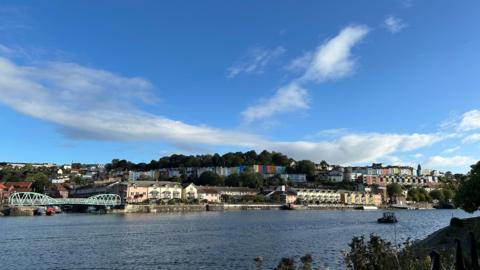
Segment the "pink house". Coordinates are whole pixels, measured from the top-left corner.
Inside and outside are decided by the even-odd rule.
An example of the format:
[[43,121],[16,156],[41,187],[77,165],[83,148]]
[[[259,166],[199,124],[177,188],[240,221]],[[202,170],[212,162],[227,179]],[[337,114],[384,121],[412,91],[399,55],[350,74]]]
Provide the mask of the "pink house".
[[198,198],[200,201],[204,201],[205,200],[210,203],[220,203],[220,194],[216,189],[209,187],[205,187],[197,186],[197,190]]

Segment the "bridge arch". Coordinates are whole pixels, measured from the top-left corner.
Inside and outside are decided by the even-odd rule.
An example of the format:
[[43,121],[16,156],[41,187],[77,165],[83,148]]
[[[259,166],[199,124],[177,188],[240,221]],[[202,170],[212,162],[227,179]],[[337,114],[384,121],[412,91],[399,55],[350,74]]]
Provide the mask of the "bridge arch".
[[108,207],[121,205],[122,204],[120,195],[114,194],[100,194],[87,198],[52,198],[46,195],[38,193],[30,192],[16,192],[11,194],[8,200],[8,204],[11,206],[36,206],[59,205],[82,205],[103,206]]

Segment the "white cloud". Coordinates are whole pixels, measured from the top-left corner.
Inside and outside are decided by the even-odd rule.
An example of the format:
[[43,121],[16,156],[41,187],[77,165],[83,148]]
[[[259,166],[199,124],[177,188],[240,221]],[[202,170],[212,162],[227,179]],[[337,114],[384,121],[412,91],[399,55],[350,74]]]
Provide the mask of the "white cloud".
[[468,131],[478,129],[480,128],[480,110],[472,110],[467,112],[466,112],[461,116],[460,121],[460,122],[456,127],[458,131]]
[[465,156],[454,156],[450,157],[436,156],[432,156],[425,163],[426,167],[433,168],[443,167],[444,168],[455,168],[467,166],[471,165],[477,162],[476,161],[476,160],[471,157]]
[[328,141],[273,141],[253,134],[198,125],[193,125],[145,112],[137,104],[149,101],[153,98],[152,85],[143,78],[133,77],[123,77],[107,71],[90,68],[71,63],[50,62],[27,66],[20,66],[4,58],[0,58],[0,103],[5,105],[21,113],[56,124],[68,135],[83,139],[100,140],[138,140],[161,141],[177,146],[227,146],[248,149],[280,151],[299,159],[311,159],[315,161],[327,160],[334,163],[346,164],[372,161],[394,153],[410,151],[436,143],[445,137],[440,134],[349,134]]
[[369,33],[369,28],[363,25],[352,25],[343,29],[340,33],[317,48],[313,55],[304,75],[300,80],[307,81],[311,81],[322,82],[331,79],[339,79],[352,73],[355,67],[355,61],[352,57],[351,49],[362,40]]
[[265,68],[274,61],[284,54],[286,51],[283,47],[279,46],[275,48],[270,50],[257,47],[250,49],[247,55],[240,59],[233,65],[227,70],[227,77],[232,78],[242,73],[249,74],[259,74],[263,73]]
[[465,143],[472,143],[479,142],[480,140],[480,133],[477,133],[469,135],[462,139],[462,142]]
[[444,139],[444,136],[440,134],[386,134],[373,133],[369,134],[352,134],[346,135],[331,141],[311,142],[305,141],[272,143],[270,148],[290,155],[295,158],[310,159],[315,161],[326,160],[333,163],[346,164],[370,162],[392,154],[398,152],[406,152],[421,148],[426,146],[431,145]]
[[[313,52],[307,52],[303,56],[292,61],[287,68],[292,69],[304,69],[305,71],[301,78],[293,81],[287,86],[280,87],[273,96],[253,106],[248,107],[242,114],[246,122],[250,122],[254,120],[270,117],[276,113],[297,111],[296,110],[309,108],[309,98],[308,91],[302,88],[302,84],[312,81],[318,83],[332,79],[339,79],[352,73],[355,67],[355,61],[351,55],[352,48],[366,36],[369,31],[368,27],[361,25],[352,25],[343,29],[338,35],[322,44]],[[290,89],[289,97],[294,99],[289,102],[284,101],[285,93],[286,89]],[[265,109],[260,108],[267,105]]]
[[423,157],[423,154],[419,153],[417,153],[413,155],[415,156],[414,157],[417,159]]
[[274,96],[266,100],[260,102],[254,105],[249,107],[244,111],[242,113],[244,120],[248,123],[253,121],[257,119],[261,119],[269,117],[276,113],[283,112],[287,112],[296,110],[301,109],[305,109],[309,108],[309,96],[307,91],[296,84],[292,83],[277,90]]
[[399,18],[392,15],[391,15],[387,17],[384,22],[384,26],[389,32],[394,33],[400,32],[403,29],[408,26],[406,23],[405,23]]
[[293,71],[303,71],[307,69],[310,64],[312,60],[313,52],[305,52],[303,55],[292,60],[285,68],[286,70]]
[[449,154],[457,151],[460,150],[460,147],[458,146],[450,148],[444,150],[443,153]]

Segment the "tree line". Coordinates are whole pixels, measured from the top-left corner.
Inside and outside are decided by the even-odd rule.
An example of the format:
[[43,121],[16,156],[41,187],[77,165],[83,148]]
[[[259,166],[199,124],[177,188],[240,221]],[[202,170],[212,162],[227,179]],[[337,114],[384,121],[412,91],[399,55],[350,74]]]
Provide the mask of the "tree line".
[[162,157],[158,160],[153,160],[149,163],[135,163],[125,160],[113,159],[111,163],[106,164],[106,170],[134,170],[145,171],[166,168],[206,167],[232,167],[246,165],[253,165],[257,164],[268,165],[273,165],[289,167],[294,160],[283,154],[278,152],[271,152],[264,150],[258,154],[253,150],[245,152],[229,152],[222,155],[217,153],[213,154],[199,155],[189,155],[175,154],[168,156]]

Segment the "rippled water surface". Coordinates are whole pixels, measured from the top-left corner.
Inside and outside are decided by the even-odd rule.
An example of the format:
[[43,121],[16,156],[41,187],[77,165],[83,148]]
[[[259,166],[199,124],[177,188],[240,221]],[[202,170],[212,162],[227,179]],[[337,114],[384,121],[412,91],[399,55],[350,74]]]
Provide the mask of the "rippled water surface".
[[65,214],[48,217],[10,217],[0,218],[0,239],[1,269],[259,269],[252,259],[260,255],[265,259],[261,269],[272,269],[282,256],[300,256],[310,252],[319,266],[330,269],[343,269],[341,251],[346,249],[353,235],[376,233],[393,241],[396,229],[397,242],[401,242],[408,238],[416,239],[423,238],[434,231],[447,225],[451,217],[472,217],[460,210],[438,210],[396,211],[399,222],[396,226],[376,223],[376,219],[382,215],[381,211],[261,211],[211,212],[180,214],[87,215],[81,214]]

